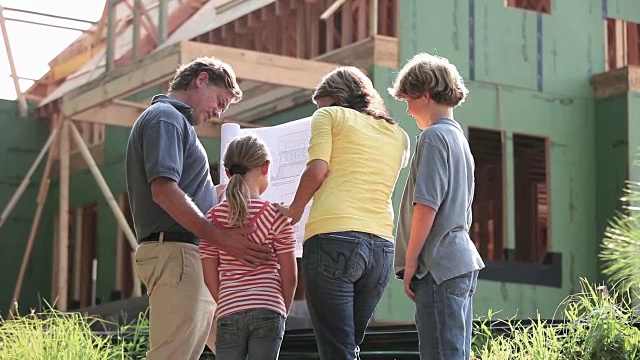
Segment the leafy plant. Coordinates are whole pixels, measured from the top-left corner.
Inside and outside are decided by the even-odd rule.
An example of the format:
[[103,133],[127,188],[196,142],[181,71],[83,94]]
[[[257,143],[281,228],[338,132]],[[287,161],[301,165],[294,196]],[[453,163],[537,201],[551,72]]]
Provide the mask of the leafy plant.
[[[604,287],[590,285],[586,279],[581,279],[582,291],[578,294],[568,297],[560,306],[564,320],[562,323],[552,326],[538,317],[528,325],[524,325],[523,321],[514,319],[491,321],[494,314],[492,310],[476,327],[472,347],[474,359],[509,360],[515,359],[536,360],[540,359],[561,360],[624,360],[640,359],[640,331],[632,325],[637,320],[624,297],[627,291],[609,293]],[[507,328],[506,334],[496,334],[495,329],[499,327]]]
[[[640,254],[640,182],[628,181],[624,192],[624,196],[621,200],[623,204],[623,211],[616,214],[607,227],[599,256],[603,263],[603,272],[611,282],[618,284],[625,289],[629,289],[640,284],[640,261],[638,261]],[[640,165],[636,160],[635,165]]]

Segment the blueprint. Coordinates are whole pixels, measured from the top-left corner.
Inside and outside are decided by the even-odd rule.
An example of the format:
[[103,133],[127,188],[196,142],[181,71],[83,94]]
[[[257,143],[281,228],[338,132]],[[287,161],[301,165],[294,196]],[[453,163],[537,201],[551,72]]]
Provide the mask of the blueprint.
[[[290,204],[293,200],[302,173],[306,165],[308,155],[307,151],[310,135],[310,126],[311,118],[307,117],[275,126],[261,128],[241,129],[239,125],[231,123],[223,124],[221,130],[221,143],[220,182],[227,183],[228,179],[225,173],[223,159],[227,146],[233,138],[251,133],[259,137],[267,144],[272,157],[272,161],[269,187],[263,195],[264,199],[276,203]],[[296,249],[296,257],[302,257],[302,243],[306,221],[311,203],[309,203],[305,209],[302,219],[294,227],[297,242]]]

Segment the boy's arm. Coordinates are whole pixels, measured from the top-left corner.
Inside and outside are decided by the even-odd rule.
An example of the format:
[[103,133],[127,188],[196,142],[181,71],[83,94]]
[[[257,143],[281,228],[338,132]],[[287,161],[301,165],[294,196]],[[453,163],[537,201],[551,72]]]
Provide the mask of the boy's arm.
[[289,252],[278,254],[279,265],[280,263],[279,275],[280,275],[285,305],[287,316],[291,308],[297,284],[297,266],[295,254],[294,250]]
[[217,304],[219,298],[219,274],[218,270],[219,262],[219,257],[208,257],[202,259],[203,272],[204,276],[204,280],[206,285],[213,297]]
[[411,285],[411,281],[418,268],[418,259],[425,245],[432,228],[438,209],[448,190],[449,173],[447,159],[443,147],[426,139],[421,139],[421,144],[414,196],[414,208],[410,238],[405,257],[404,289],[408,296],[413,300],[414,294]]
[[414,206],[410,238],[406,253],[406,259],[407,263],[412,262],[416,264],[420,254],[425,244],[432,227],[437,211],[428,205],[417,203]]

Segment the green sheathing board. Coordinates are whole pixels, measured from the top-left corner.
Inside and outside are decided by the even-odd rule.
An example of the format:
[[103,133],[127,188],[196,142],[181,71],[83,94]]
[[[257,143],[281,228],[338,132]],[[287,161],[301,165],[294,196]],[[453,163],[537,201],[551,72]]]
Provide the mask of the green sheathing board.
[[[592,89],[590,85],[590,79],[592,74],[603,72],[605,68],[604,59],[604,23],[602,11],[602,0],[553,0],[552,15],[540,15],[542,20],[541,26],[542,80],[543,92],[565,94],[576,96],[591,97]],[[514,9],[510,10],[536,14],[532,12]],[[537,73],[534,68],[533,74]]]
[[[480,280],[474,304],[476,314],[486,314],[488,309],[502,310],[501,317],[534,317],[538,311],[545,318],[553,317],[558,304],[568,295],[579,290],[579,277],[598,280],[596,218],[595,108],[589,81],[591,74],[603,71],[604,63],[602,5],[601,0],[571,0],[555,1],[552,15],[504,7],[502,0],[464,0],[444,2],[435,5],[417,0],[400,1],[400,53],[401,65],[416,52],[427,51],[450,58],[462,72],[470,90],[470,96],[464,105],[456,110],[456,117],[467,131],[471,127],[505,130],[506,196],[507,247],[513,248],[515,243],[515,220],[513,158],[513,134],[524,134],[549,138],[550,230],[551,251],[562,253],[562,288]],[[414,305],[405,297],[400,280],[392,280],[375,314],[377,321],[412,321]],[[410,134],[413,148],[418,132],[412,119],[406,115],[404,104],[390,100],[384,92],[393,79],[394,70],[375,68],[376,86],[387,100],[391,112]],[[464,44],[452,45],[453,34],[464,40]],[[402,173],[398,186],[402,186],[407,176]],[[476,49],[470,54],[470,36]],[[396,198],[401,190],[396,189]]]
[[640,182],[640,93],[628,93],[628,111],[629,115],[628,120],[628,144],[629,168],[629,180],[636,182]]
[[636,23],[640,23],[640,7],[637,0],[603,0],[606,4],[608,18],[613,18],[620,19]]
[[[604,41],[603,0],[571,0],[553,1],[552,14],[542,14],[516,8],[505,7],[503,0],[455,0],[434,4],[417,0],[408,0],[400,2],[400,59],[402,63],[414,54],[423,51],[447,57],[455,64],[466,79],[492,83],[573,96],[590,97],[589,75],[604,71]],[[631,13],[639,11],[637,5]],[[631,1],[619,1],[630,5]],[[615,5],[624,9],[623,5]]]
[[[630,139],[627,132],[631,121],[629,114],[629,101],[627,93],[605,99],[598,99],[595,104],[596,122],[595,140],[596,144],[596,203],[596,235],[599,244],[610,219],[614,216],[616,212],[621,210],[621,200],[625,181],[629,178],[630,144]],[[600,280],[604,280],[601,275]]]
[[[0,100],[0,127],[5,130],[0,133],[0,202],[0,207],[4,210],[41,150],[48,136],[48,122],[31,118],[19,118],[17,101]],[[46,155],[32,177],[30,183],[6,221],[0,229],[0,240],[3,250],[0,254],[1,273],[0,280],[0,316],[4,316],[9,307],[37,206],[37,195],[46,158]],[[19,305],[20,311],[24,313],[39,305],[39,296],[49,297],[51,282],[52,224],[52,211],[53,205],[50,201],[45,206],[29,263],[26,269]]]

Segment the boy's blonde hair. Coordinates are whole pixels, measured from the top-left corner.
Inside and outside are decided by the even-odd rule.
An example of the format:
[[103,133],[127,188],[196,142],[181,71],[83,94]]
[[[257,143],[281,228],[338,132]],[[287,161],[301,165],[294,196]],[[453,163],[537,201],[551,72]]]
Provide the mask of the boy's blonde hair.
[[389,93],[395,98],[399,100],[416,99],[428,94],[431,99],[440,104],[452,107],[458,106],[465,101],[468,91],[461,76],[456,67],[446,58],[426,53],[419,53],[412,58],[400,71],[392,87],[388,89]]
[[228,146],[224,158],[224,164],[225,170],[229,173],[230,179],[226,189],[226,197],[229,208],[229,224],[233,227],[243,227],[247,221],[248,213],[248,209],[247,204],[250,200],[250,191],[247,184],[244,179],[244,175],[251,170],[264,166],[271,158],[268,148],[262,140],[252,134],[232,139]]

